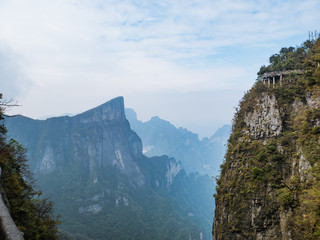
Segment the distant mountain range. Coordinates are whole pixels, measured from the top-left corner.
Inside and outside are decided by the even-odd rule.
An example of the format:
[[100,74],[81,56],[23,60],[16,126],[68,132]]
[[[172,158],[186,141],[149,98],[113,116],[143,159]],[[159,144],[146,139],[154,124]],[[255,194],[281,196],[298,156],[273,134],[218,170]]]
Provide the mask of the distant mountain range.
[[[171,151],[178,156],[186,156],[191,153],[195,156],[201,156],[202,147],[206,146],[206,150],[210,152],[214,150],[214,143],[222,144],[222,137],[206,139],[200,142],[196,135],[184,129],[177,129],[169,123],[163,120],[155,118],[150,121],[149,131],[165,135],[157,141],[157,135],[150,135],[150,141],[144,146],[154,146],[152,151],[163,156],[147,157],[142,153],[142,143],[139,137],[131,128],[125,114],[123,98],[119,97],[93,109],[72,117],[67,116],[50,118],[46,120],[35,120],[22,116],[6,117],[6,125],[9,136],[17,140],[28,148],[29,164],[45,196],[49,196],[54,202],[57,213],[61,214],[63,223],[60,228],[64,239],[75,239],[79,240],[100,239],[211,239],[211,231],[213,211],[208,211],[213,205],[214,183],[208,175],[190,174],[192,164],[200,169],[203,164],[214,164],[205,158],[181,158],[179,163],[173,158],[174,154],[163,155],[160,146],[165,146],[166,140],[173,148],[167,149],[178,149],[179,144],[184,143],[179,150]],[[141,134],[135,125],[140,123],[137,119],[135,124],[130,116],[132,128],[145,138],[147,134]],[[201,164],[197,164],[198,159],[202,160]],[[152,128],[153,123],[159,128]],[[175,135],[180,137],[175,140]],[[145,154],[151,154],[150,150]]]
[[216,131],[214,135],[209,138],[205,138],[200,141],[197,134],[191,132],[184,128],[177,128],[169,122],[156,116],[145,122],[138,121],[136,112],[132,109],[126,109],[126,115],[132,128],[141,138],[143,145],[143,152],[147,157],[165,155],[172,157],[181,162],[183,167],[187,173],[198,172],[201,174],[207,174],[210,176],[217,176],[226,151],[226,146],[231,130],[231,125],[225,125]]

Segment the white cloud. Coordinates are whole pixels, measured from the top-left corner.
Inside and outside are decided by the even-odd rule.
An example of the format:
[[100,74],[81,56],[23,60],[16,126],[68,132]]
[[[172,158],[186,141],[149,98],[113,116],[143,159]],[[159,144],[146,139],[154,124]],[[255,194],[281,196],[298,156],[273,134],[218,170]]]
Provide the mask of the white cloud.
[[15,98],[20,95],[24,92],[28,90],[31,83],[29,79],[26,78],[21,68],[22,62],[21,56],[16,54],[8,47],[3,44],[0,44],[0,80],[1,78],[0,92],[4,94],[2,98],[9,100]]
[[[12,0],[1,0],[0,5],[0,46],[9,46],[23,61],[18,70],[11,70],[32,81],[29,92],[19,99],[25,105],[19,111],[32,116],[56,114],[72,111],[56,104],[58,98],[60,103],[81,104],[71,109],[78,111],[118,95],[138,96],[150,92],[158,95],[165,91],[175,91],[185,93],[208,91],[243,90],[249,88],[254,81],[259,52],[245,54],[253,49],[275,49],[282,47],[283,42],[306,36],[308,30],[315,29],[320,21],[318,0],[297,1],[231,0],[222,1],[202,0],[188,0],[140,1],[126,0],[122,1],[108,0],[30,0],[26,1]],[[233,60],[237,51],[244,55],[238,60]],[[14,86],[0,78],[1,86]]]

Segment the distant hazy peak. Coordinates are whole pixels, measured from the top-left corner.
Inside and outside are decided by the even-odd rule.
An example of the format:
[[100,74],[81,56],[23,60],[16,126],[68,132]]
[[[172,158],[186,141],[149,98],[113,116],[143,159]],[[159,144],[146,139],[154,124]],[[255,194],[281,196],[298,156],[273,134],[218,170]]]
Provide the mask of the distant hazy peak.
[[218,137],[219,139],[221,136],[225,137],[229,138],[229,137],[231,133],[232,126],[228,124],[227,124],[225,125],[224,125],[220,128],[210,137],[210,141],[212,141]]
[[137,113],[131,108],[125,108],[125,112],[126,116],[129,121],[132,120],[136,120],[137,122]]
[[161,120],[159,116],[154,116],[149,120],[159,121],[160,120],[168,122],[168,121],[162,119]]

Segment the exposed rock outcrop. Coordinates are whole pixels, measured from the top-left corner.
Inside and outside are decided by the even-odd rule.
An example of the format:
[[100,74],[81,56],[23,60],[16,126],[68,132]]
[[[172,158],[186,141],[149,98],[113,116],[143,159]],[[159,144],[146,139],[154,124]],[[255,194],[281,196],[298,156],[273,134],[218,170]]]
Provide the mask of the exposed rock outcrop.
[[8,210],[8,209],[4,203],[2,196],[0,196],[0,235],[1,239],[6,240],[23,240],[23,234],[19,230],[15,224]]
[[180,163],[175,163],[177,162],[170,161],[167,165],[167,169],[168,169],[166,174],[167,182],[168,185],[172,184],[173,181],[176,175],[182,170],[181,165]]
[[280,110],[277,103],[275,96],[267,93],[262,93],[260,97],[256,99],[257,103],[253,103],[253,111],[247,112],[244,119],[246,124],[249,129],[250,136],[256,139],[260,138],[269,137],[274,137],[279,136],[282,130],[282,120],[280,114]]
[[[7,207],[4,201],[3,196],[5,196],[5,192],[3,190],[1,186],[0,187],[0,239],[5,240],[23,240],[23,233],[19,231],[18,227],[16,225],[13,220]],[[1,167],[0,169],[0,180],[1,178]]]

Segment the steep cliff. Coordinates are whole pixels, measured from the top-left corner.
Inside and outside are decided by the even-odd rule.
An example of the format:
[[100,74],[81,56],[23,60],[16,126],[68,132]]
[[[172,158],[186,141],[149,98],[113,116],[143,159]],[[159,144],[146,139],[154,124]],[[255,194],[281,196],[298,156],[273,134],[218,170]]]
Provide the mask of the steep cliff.
[[[217,194],[215,195],[216,205],[213,231],[214,239],[253,239],[320,239],[320,148],[320,56],[320,39],[314,43],[309,42],[298,48],[283,48],[274,58],[270,58],[270,66],[261,69],[272,69],[276,67],[279,72],[281,66],[285,68],[291,62],[298,62],[297,66],[303,66],[302,70],[297,73],[293,72],[285,76],[282,81],[272,85],[259,80],[240,102],[240,107],[235,115],[232,132],[229,142],[225,162],[221,168],[221,175],[218,181]],[[307,47],[313,45],[312,49]]]
[[212,183],[208,176],[186,175],[180,164],[173,159],[165,156],[148,158],[142,154],[142,142],[136,133],[132,131],[125,115],[123,98],[119,97],[100,106],[73,117],[57,117],[41,121],[19,116],[7,118],[8,134],[16,138],[27,147],[31,166],[45,195],[52,197],[63,222],[60,229],[78,239],[210,239],[210,213],[205,206],[209,207],[212,203]]
[[29,119],[22,116],[18,116],[7,119],[7,126],[10,136],[14,136],[18,139],[25,143],[29,151],[29,158],[32,171],[39,175],[47,174],[67,168],[72,168],[76,165],[88,171],[94,179],[96,170],[102,167],[115,166],[124,174],[132,180],[132,184],[142,185],[144,180],[135,160],[142,157],[142,146],[141,141],[137,135],[131,130],[128,122],[125,117],[123,105],[123,98],[119,97],[110,101],[105,104],[73,117],[61,117],[51,118],[44,121]]

